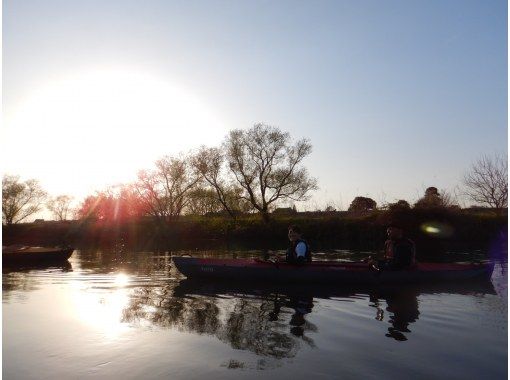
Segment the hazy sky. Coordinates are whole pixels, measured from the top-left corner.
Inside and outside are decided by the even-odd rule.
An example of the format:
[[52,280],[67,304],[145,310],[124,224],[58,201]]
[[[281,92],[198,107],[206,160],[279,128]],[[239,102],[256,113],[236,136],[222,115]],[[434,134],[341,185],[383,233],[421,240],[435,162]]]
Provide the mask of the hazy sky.
[[3,0],[3,171],[27,178],[37,178],[51,194],[71,193],[80,197],[113,183],[133,180],[138,169],[147,168],[160,156],[220,142],[229,129],[250,127],[258,121],[281,127],[295,138],[310,138],[314,151],[304,163],[321,187],[308,207],[324,207],[328,202],[345,209],[356,195],[370,196],[377,201],[416,200],[429,185],[453,191],[472,161],[482,154],[507,153],[507,1],[407,1],[104,1],[31,1]]

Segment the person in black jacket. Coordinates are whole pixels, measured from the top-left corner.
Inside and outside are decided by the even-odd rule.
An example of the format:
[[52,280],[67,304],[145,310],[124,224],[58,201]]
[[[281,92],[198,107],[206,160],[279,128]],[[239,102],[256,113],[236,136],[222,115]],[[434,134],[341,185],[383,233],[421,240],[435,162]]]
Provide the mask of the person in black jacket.
[[390,225],[387,230],[388,239],[385,243],[384,260],[379,260],[377,265],[378,269],[400,270],[412,267],[415,263],[415,246],[413,241],[405,237],[403,228],[397,225]]

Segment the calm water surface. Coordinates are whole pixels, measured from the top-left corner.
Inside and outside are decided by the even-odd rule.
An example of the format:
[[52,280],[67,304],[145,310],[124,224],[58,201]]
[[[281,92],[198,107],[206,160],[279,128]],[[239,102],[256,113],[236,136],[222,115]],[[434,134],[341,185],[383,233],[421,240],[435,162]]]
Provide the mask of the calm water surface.
[[[170,254],[134,252],[75,251],[68,264],[59,267],[3,269],[3,376],[7,379],[121,378],[126,379],[194,379],[255,378],[261,376],[271,379],[339,378],[348,379],[457,379],[507,379],[507,264],[498,262],[491,281],[477,283],[374,289],[337,287],[281,286],[241,284],[197,283],[185,279],[172,267]],[[246,252],[193,252],[194,255],[231,257],[260,256],[260,251]],[[360,256],[350,251],[339,251],[321,256],[343,260]]]

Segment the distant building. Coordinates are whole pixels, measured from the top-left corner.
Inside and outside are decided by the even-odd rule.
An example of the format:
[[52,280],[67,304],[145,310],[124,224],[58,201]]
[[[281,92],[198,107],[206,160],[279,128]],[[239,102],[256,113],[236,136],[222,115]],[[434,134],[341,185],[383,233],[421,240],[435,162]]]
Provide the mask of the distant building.
[[285,208],[276,208],[272,213],[276,215],[290,215],[298,213],[295,207],[287,207]]

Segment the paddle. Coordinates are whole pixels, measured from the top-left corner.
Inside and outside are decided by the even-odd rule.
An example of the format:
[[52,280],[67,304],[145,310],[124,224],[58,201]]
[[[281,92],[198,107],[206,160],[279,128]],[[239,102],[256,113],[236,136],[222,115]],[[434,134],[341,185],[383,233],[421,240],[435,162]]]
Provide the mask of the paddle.
[[256,263],[257,262],[264,263],[270,263],[274,265],[275,265],[276,268],[279,268],[279,261],[277,256],[273,256],[272,258],[263,258],[265,259],[255,258]]

